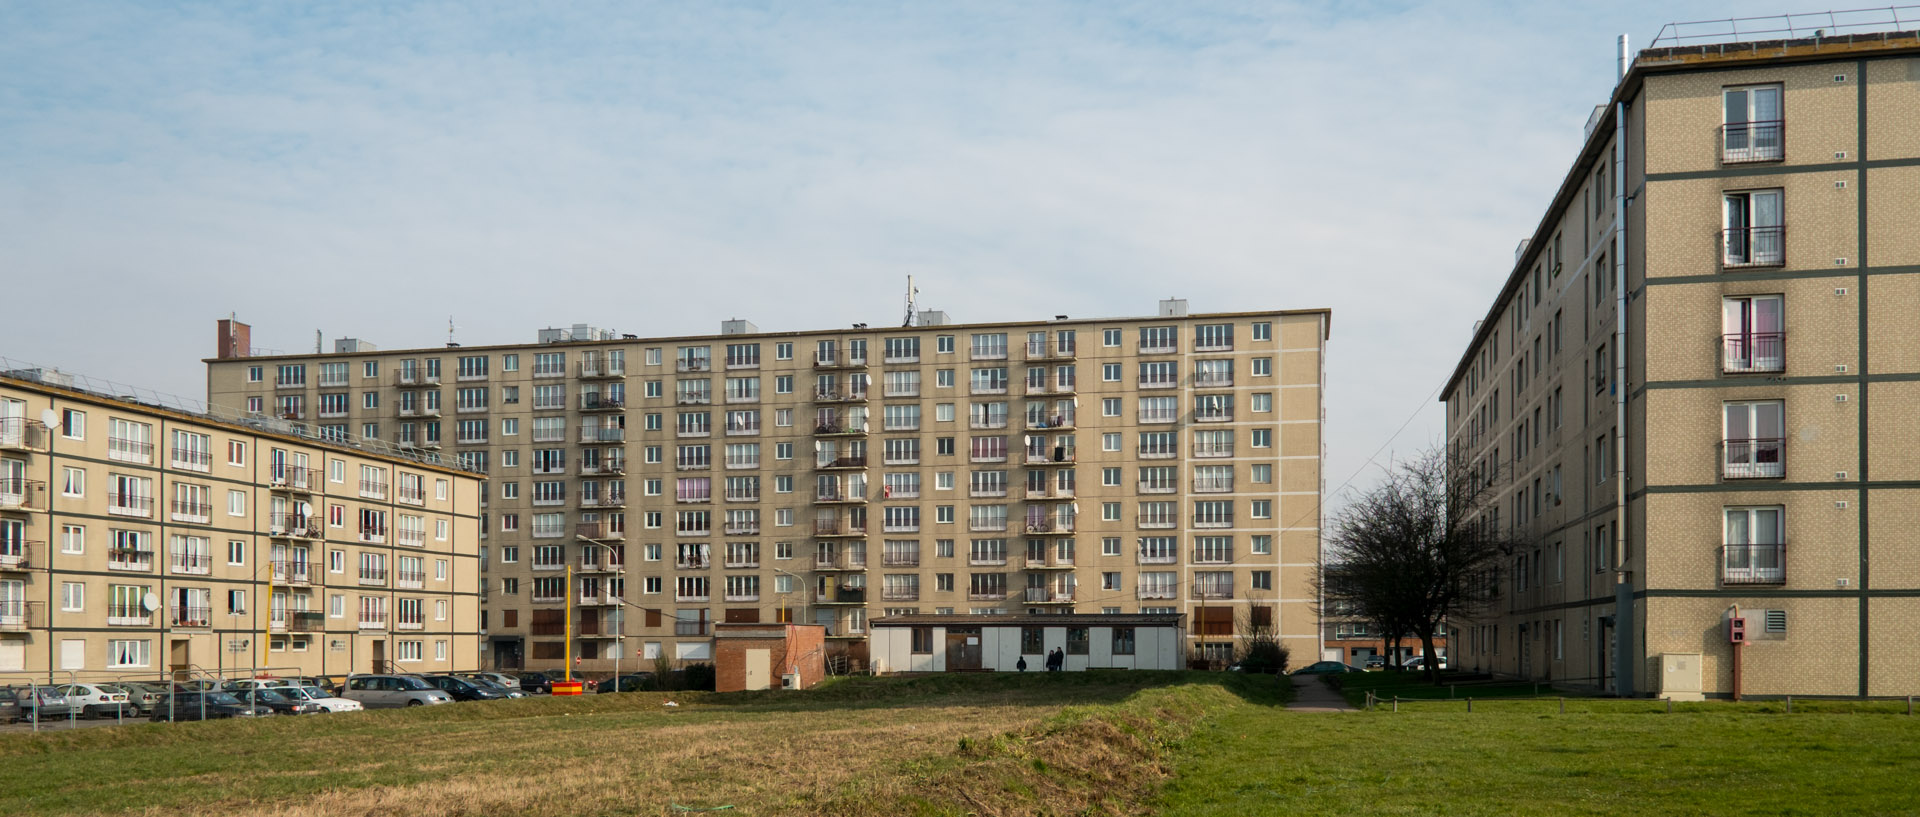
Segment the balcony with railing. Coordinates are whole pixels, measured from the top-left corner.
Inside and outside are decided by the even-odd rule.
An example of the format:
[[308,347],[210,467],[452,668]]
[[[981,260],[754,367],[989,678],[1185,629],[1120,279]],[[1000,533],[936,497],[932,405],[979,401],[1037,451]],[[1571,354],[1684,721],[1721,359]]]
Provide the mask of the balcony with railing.
[[585,379],[620,378],[626,375],[624,357],[615,359],[611,358],[588,357],[577,362],[578,377]]
[[281,512],[269,514],[269,535],[278,538],[303,539],[320,539],[322,535],[319,517]]
[[22,632],[46,626],[42,602],[27,601],[20,599],[0,600],[0,632]]
[[830,460],[819,462],[816,467],[819,470],[835,470],[858,469],[867,467],[867,455],[849,455],[838,456]]
[[1765,333],[1750,332],[1724,335],[1721,348],[1722,372],[1728,374],[1784,373],[1784,333],[1779,332]]
[[113,547],[108,549],[108,570],[136,572],[152,572],[155,553],[149,549]]
[[711,600],[710,588],[703,584],[698,586],[691,586],[677,587],[674,596],[676,602],[702,602]]
[[426,576],[424,570],[397,570],[395,574],[396,587],[404,589],[423,589]]
[[191,606],[169,605],[170,620],[173,627],[202,628],[210,627],[212,614],[211,608],[204,606]]
[[1004,566],[1010,563],[1008,555],[1002,550],[975,550],[968,554],[968,566]]
[[1197,528],[1215,529],[1220,528],[1231,528],[1233,524],[1233,518],[1231,514],[1196,514],[1192,520],[1192,527]]
[[1140,600],[1170,600],[1178,598],[1177,587],[1166,584],[1139,584],[1136,589],[1136,598]]
[[582,475],[619,475],[625,473],[625,466],[624,457],[609,457],[587,458],[583,457],[579,461],[579,470]]
[[47,426],[39,420],[17,416],[0,417],[0,451],[19,453],[34,453],[47,451],[50,440]]
[[210,553],[191,551],[175,551],[170,554],[169,563],[169,571],[176,574],[201,575],[206,575],[210,573],[213,560]]
[[1023,532],[1030,534],[1071,534],[1076,532],[1077,524],[1077,518],[1072,516],[1066,516],[1059,518],[1046,518],[1028,519],[1024,521]]
[[1179,378],[1170,374],[1155,374],[1142,376],[1138,384],[1139,389],[1169,389],[1178,387],[1180,383]]
[[984,415],[976,414],[970,417],[969,424],[970,429],[977,430],[991,430],[1007,428],[1009,423],[1008,415],[1002,414],[988,414]]
[[1009,524],[1006,517],[978,517],[970,518],[968,529],[972,532],[1003,532],[1009,530]]
[[1026,417],[1025,427],[1029,430],[1072,430],[1076,424],[1075,412],[1069,410],[1062,412],[1055,412],[1042,416],[1030,416]]
[[705,636],[709,634],[711,621],[695,621],[675,620],[675,636],[685,637],[692,636]]
[[1138,493],[1145,494],[1169,494],[1177,492],[1177,483],[1169,478],[1168,480],[1141,480],[1137,482]]
[[1077,343],[1073,342],[1064,343],[1028,340],[1025,344],[1025,359],[1030,360],[1057,359],[1073,359],[1077,353]]
[[970,360],[1006,360],[1008,356],[1008,347],[1003,344],[978,344],[970,346]]
[[869,530],[866,522],[847,519],[816,519],[814,523],[814,535],[820,537],[865,536]]
[[[0,511],[25,512],[41,512],[46,510],[45,483],[38,480],[10,477],[0,479]],[[109,494],[109,513],[132,516],[151,516],[151,498],[125,494]]]
[[170,511],[170,517],[171,521],[206,523],[210,521],[212,507],[210,503],[191,500],[176,499],[171,502]]
[[1024,463],[1029,466],[1061,466],[1074,464],[1076,460],[1076,451],[1075,447],[1055,446],[1039,450],[1026,449],[1024,457]]
[[682,553],[676,557],[675,564],[676,569],[687,570],[704,570],[711,567],[711,562],[708,556],[686,553]]
[[858,420],[847,418],[830,418],[817,421],[814,427],[814,434],[818,436],[855,436],[868,434],[870,424],[864,419]]
[[357,572],[358,584],[370,586],[383,586],[387,583],[388,575],[387,569],[383,567],[373,567],[362,565]]
[[983,588],[970,588],[967,595],[968,601],[1002,601],[1008,596],[1005,588],[982,587]]
[[1171,529],[1177,527],[1177,518],[1170,513],[1165,514],[1142,514],[1137,521],[1137,526],[1142,529]]
[[1784,543],[1771,544],[1728,544],[1721,547],[1722,585],[1785,585]]
[[1143,445],[1138,447],[1138,456],[1142,459],[1169,459],[1178,456],[1178,444],[1167,444],[1165,445]]
[[1179,412],[1175,410],[1155,408],[1143,408],[1138,411],[1138,422],[1142,424],[1168,424],[1177,422],[1179,418]]
[[1203,371],[1194,373],[1192,385],[1196,388],[1220,388],[1231,387],[1235,384],[1232,372],[1213,372]]
[[864,604],[867,599],[866,587],[862,586],[848,586],[836,584],[830,586],[815,600],[815,604],[826,605],[853,605]]
[[1071,604],[1075,602],[1075,589],[1068,588],[1026,587],[1024,591],[1024,602],[1031,604]]
[[816,495],[815,504],[863,504],[867,502],[867,498],[861,494],[841,489],[837,487],[823,490],[816,487]]
[[607,588],[603,587],[596,590],[583,590],[577,594],[577,604],[584,606],[618,606],[624,604],[624,600]]
[[1784,226],[1734,227],[1721,231],[1723,254],[1723,269],[1740,269],[1784,266]]
[[676,358],[675,369],[676,373],[702,373],[711,371],[711,358],[686,358]]
[[1070,555],[1062,555],[1050,547],[1048,552],[1045,556],[1036,557],[1030,554],[1021,557],[1017,567],[1024,570],[1071,570],[1075,568],[1075,559]]
[[1192,456],[1196,458],[1221,458],[1234,456],[1234,447],[1230,444],[1201,444],[1197,443],[1194,447]]
[[1748,439],[1731,439],[1723,441],[1723,479],[1760,479],[1784,477],[1784,438],[1752,438]]
[[814,564],[814,570],[830,572],[863,571],[867,568],[867,561],[864,554],[858,554],[823,552],[817,552]]
[[832,403],[863,402],[867,400],[869,392],[864,386],[856,387],[828,388],[816,387],[814,394],[814,402],[821,403]]
[[382,544],[386,542],[387,529],[383,526],[363,525],[358,530],[358,540],[363,543],[376,544]]
[[304,560],[275,559],[271,563],[271,581],[276,584],[293,585],[306,585],[310,583],[311,577],[311,562]]
[[580,411],[587,412],[618,411],[625,409],[623,397],[616,396],[594,392],[588,392],[580,394]]
[[711,405],[711,390],[687,389],[676,393],[676,405],[684,406],[695,405]]
[[1733,164],[1784,161],[1784,120],[1766,120],[1762,121],[1732,122],[1721,125],[1719,130],[1722,164]]
[[1025,380],[1023,393],[1027,395],[1071,395],[1077,391],[1077,378],[1056,376]]
[[1195,477],[1193,483],[1193,493],[1231,493],[1234,489],[1234,482],[1231,476],[1225,478],[1203,477]]
[[920,552],[916,551],[896,551],[882,552],[882,567],[918,567],[921,563]]
[[361,610],[358,615],[358,629],[387,629],[388,613],[383,609],[381,610]]
[[583,508],[624,508],[627,504],[626,492],[622,490],[614,490],[610,489],[596,494],[582,494],[579,499],[579,506]]
[[1235,598],[1234,590],[1231,584],[1220,582],[1196,580],[1191,587],[1194,599],[1207,600],[1229,600]]
[[438,406],[426,407],[416,404],[403,404],[398,408],[398,416],[402,418],[437,418],[442,416],[442,411]]
[[917,585],[907,586],[883,586],[881,597],[883,601],[919,601],[921,593]]
[[750,420],[735,420],[730,418],[726,423],[724,432],[725,436],[758,436],[761,432],[761,424],[756,416]]
[[623,442],[626,437],[624,427],[606,427],[582,426],[579,430],[579,443],[587,444]]
[[723,523],[723,530],[725,535],[732,536],[757,535],[761,529],[758,520],[729,520]]
[[624,527],[616,527],[612,522],[604,521],[582,522],[576,524],[576,536],[592,540],[613,541],[623,541],[625,538]]
[[1076,490],[1074,486],[1047,485],[1043,486],[1030,486],[1025,487],[1023,496],[1026,501],[1070,501],[1076,499]]
[[276,464],[270,467],[270,490],[292,493],[309,493],[321,485],[321,474],[319,469],[290,465]]
[[395,616],[394,623],[394,630],[419,630],[424,628],[424,616],[418,611],[409,612],[403,611]]

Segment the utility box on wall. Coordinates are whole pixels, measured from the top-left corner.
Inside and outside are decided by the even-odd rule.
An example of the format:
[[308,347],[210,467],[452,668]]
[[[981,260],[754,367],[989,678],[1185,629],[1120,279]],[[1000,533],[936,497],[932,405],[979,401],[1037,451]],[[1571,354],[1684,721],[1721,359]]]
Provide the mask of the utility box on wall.
[[1697,653],[1665,653],[1653,659],[1657,686],[1654,696],[1680,701],[1697,701],[1704,700],[1702,689],[1701,655]]

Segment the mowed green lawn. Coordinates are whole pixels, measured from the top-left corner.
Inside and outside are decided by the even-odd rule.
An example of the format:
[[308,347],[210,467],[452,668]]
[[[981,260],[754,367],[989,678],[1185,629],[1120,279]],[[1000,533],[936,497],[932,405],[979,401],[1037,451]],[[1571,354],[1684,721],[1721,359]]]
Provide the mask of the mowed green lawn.
[[1236,703],[1202,723],[1175,752],[1173,780],[1159,794],[1155,803],[1165,815],[1329,814],[1414,815],[1920,815],[1920,718],[1904,716],[1904,705],[1821,702],[1788,716],[1780,704],[1740,707],[1712,703],[1681,706],[1670,716],[1659,701],[1568,700],[1568,715],[1558,715],[1558,701],[1489,700],[1468,715],[1463,703],[1425,702],[1362,713],[1307,715]]

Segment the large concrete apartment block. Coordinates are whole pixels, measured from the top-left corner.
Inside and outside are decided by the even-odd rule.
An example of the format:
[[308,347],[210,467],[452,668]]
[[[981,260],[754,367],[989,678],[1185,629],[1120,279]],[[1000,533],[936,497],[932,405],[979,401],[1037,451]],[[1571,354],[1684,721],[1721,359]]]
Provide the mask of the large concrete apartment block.
[[730,320],[719,335],[643,338],[581,326],[541,332],[535,343],[387,351],[346,339],[326,354],[253,356],[238,352],[245,326],[223,329],[222,355],[209,360],[209,402],[319,426],[324,432],[438,452],[490,475],[484,502],[483,644],[489,666],[551,668],[574,656],[582,670],[612,670],[615,659],[710,660],[714,622],[824,624],[831,658],[848,666],[866,660],[867,620],[889,614],[1184,613],[1196,653],[1223,659],[1254,623],[1274,626],[1303,657],[1319,651],[1313,577],[1320,544],[1323,352],[1331,318],[1326,309],[1187,315],[1184,301],[1167,301],[1157,317],[958,325],[933,312],[911,326],[770,333]]
[[337,675],[371,671],[448,671],[479,666],[480,475],[406,453],[321,439],[279,421],[192,413],[119,397],[58,371],[34,369],[0,372],[0,682],[131,679],[264,673]]
[[1913,204],[1920,187],[1920,37],[1907,32],[1754,43],[1705,43],[1640,51],[1608,104],[1596,109],[1584,146],[1443,392],[1451,447],[1499,491],[1487,521],[1527,532],[1538,543],[1512,556],[1499,611],[1459,625],[1453,643],[1456,666],[1634,694],[1734,693],[1730,619],[1744,618],[1743,694],[1877,696],[1920,693],[1920,654],[1910,642],[1920,622],[1920,547],[1909,534],[1920,438],[1911,417],[1920,406],[1920,223]]

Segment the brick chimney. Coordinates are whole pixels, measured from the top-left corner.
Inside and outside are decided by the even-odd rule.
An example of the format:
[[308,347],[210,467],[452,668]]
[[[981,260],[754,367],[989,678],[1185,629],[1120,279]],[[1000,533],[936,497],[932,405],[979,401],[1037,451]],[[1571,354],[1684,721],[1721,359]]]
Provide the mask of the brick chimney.
[[246,357],[250,356],[250,326],[231,318],[218,320],[217,359]]

